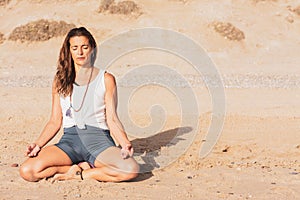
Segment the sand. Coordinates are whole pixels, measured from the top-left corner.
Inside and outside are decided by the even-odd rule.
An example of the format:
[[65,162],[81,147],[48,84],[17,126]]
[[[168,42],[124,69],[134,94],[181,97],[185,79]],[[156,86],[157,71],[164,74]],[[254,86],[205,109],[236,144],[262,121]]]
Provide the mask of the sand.
[[[300,199],[300,76],[299,1],[284,0],[270,1],[245,0],[241,1],[231,0],[217,1],[177,0],[147,1],[135,0],[138,9],[131,12],[115,13],[121,8],[113,7],[114,11],[99,12],[100,1],[74,0],[69,1],[59,0],[53,1],[31,0],[26,1],[13,0],[0,2],[0,90],[1,102],[0,147],[2,151],[0,155],[0,199],[211,199]],[[25,182],[18,174],[19,165],[25,160],[24,153],[27,144],[34,141],[49,118],[51,109],[51,84],[56,68],[57,57],[63,37],[57,36],[45,41],[13,41],[8,38],[15,28],[41,19],[59,21],[86,27],[94,34],[100,46],[108,40],[127,31],[152,27],[158,27],[162,30],[171,30],[183,35],[187,41],[193,41],[204,50],[206,56],[210,58],[218,72],[223,84],[219,92],[224,90],[224,98],[211,95],[217,87],[218,76],[207,73],[200,73],[184,56],[157,49],[143,49],[126,54],[118,58],[110,65],[104,67],[116,76],[119,89],[119,114],[136,151],[135,156],[142,168],[141,174],[133,181],[121,183],[106,183],[89,180],[79,181],[64,181],[52,183],[45,180],[35,183]],[[213,140],[207,136],[215,111],[214,97],[220,109],[225,104],[224,118],[219,115],[219,126],[224,122],[219,138],[214,138],[215,144],[207,156],[200,158],[199,153],[204,144]],[[162,38],[172,49],[178,43],[169,38]],[[215,23],[231,25],[229,29],[215,29]],[[56,143],[62,134],[61,130],[49,144]],[[141,71],[143,66],[148,66],[147,71]],[[186,42],[178,45],[184,49]],[[126,46],[121,42],[120,49]],[[238,40],[233,38],[239,36]]]

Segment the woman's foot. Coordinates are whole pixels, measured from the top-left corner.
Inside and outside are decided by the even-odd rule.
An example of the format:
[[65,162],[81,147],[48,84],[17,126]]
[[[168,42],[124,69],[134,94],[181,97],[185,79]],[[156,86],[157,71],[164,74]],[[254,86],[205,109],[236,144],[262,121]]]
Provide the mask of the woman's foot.
[[52,179],[51,181],[52,183],[56,181],[63,180],[69,180],[73,179],[82,180],[82,173],[83,169],[77,165],[72,165],[68,171],[66,173],[62,174],[55,174]]
[[87,162],[82,162],[77,165],[83,170],[91,169],[92,168],[90,164]]

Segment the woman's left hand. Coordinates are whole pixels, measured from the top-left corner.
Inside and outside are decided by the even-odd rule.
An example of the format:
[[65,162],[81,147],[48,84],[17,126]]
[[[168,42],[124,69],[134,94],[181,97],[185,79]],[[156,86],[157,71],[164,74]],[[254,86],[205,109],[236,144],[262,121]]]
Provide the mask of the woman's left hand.
[[121,157],[124,159],[126,159],[133,156],[133,152],[134,153],[132,145],[129,143],[127,143],[123,148],[122,146],[121,153]]

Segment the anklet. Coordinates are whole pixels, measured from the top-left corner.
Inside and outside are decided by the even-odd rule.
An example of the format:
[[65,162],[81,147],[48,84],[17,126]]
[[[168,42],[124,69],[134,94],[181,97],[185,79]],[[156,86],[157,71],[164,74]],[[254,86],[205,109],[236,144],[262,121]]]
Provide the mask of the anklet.
[[80,175],[81,180],[83,180],[82,172],[83,170],[79,171],[78,172],[77,170],[76,175]]

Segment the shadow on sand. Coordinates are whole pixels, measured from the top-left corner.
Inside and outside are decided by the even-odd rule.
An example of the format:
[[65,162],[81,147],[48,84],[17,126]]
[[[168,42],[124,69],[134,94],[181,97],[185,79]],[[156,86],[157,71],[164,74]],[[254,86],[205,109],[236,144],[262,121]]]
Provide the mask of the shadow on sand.
[[160,167],[158,163],[155,161],[155,157],[158,157],[160,154],[161,148],[164,147],[175,145],[180,141],[185,139],[183,139],[179,137],[190,132],[193,130],[191,127],[179,127],[177,128],[176,128],[161,132],[152,136],[145,138],[143,138],[135,139],[131,141],[135,151],[134,156],[138,156],[142,159],[144,163],[140,165],[140,172],[139,176],[133,181],[142,181],[147,179],[153,176],[153,175],[152,171],[155,169]]

